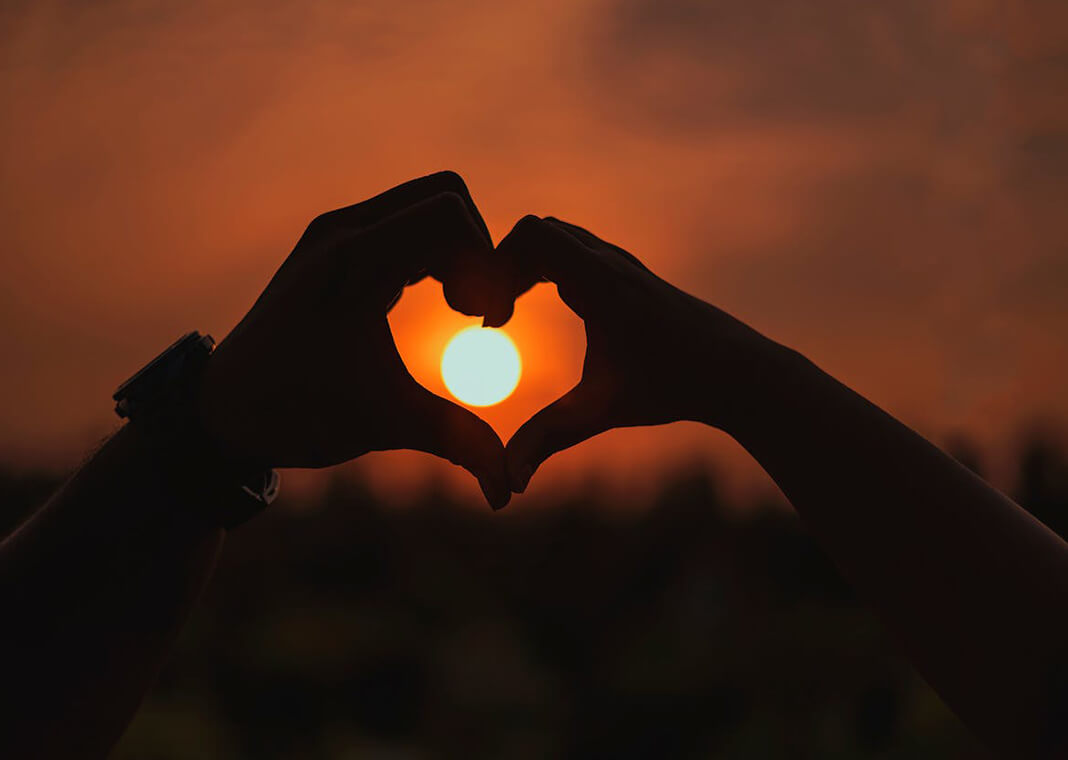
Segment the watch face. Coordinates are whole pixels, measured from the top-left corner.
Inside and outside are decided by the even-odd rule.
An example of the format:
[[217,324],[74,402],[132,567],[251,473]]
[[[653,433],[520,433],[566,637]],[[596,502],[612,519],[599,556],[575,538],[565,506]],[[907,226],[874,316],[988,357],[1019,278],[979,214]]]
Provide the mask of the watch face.
[[129,416],[131,402],[135,401],[140,402],[157,396],[172,382],[186,363],[188,357],[201,353],[205,356],[210,354],[215,344],[210,335],[202,336],[195,330],[181,337],[120,386],[112,396],[117,403],[116,410],[119,415],[124,417]]
[[179,338],[128,379],[120,385],[113,396],[114,400],[119,400],[125,393],[128,388],[160,366],[169,355],[184,346],[196,341],[199,337],[198,333],[194,331],[186,334]]

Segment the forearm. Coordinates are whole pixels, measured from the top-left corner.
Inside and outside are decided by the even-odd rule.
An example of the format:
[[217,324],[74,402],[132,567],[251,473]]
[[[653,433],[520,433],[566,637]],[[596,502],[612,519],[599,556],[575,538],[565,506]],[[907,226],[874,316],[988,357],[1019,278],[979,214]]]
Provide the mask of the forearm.
[[996,746],[1038,753],[1040,739],[1051,727],[1056,671],[1063,667],[1068,628],[1068,545],[1025,511],[918,435],[796,354],[770,344],[759,372],[750,378],[746,409],[729,432],[762,464],[797,509],[807,526],[859,591],[900,638],[917,667],[972,729]]
[[5,623],[0,629],[0,643],[6,656],[1,692],[5,717],[17,716],[0,736],[4,756],[92,757],[105,754],[129,721],[209,576],[223,539],[223,531],[174,495],[173,485],[134,428],[127,426],[112,438],[38,513],[0,546],[0,605]]

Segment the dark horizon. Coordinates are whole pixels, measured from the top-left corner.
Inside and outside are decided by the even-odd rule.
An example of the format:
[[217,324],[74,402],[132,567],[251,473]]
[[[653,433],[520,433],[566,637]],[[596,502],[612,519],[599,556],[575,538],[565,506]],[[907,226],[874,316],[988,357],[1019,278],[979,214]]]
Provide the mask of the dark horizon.
[[[800,746],[817,757],[848,750],[861,757],[972,758],[983,750],[901,655],[899,648],[792,514],[773,502],[731,504],[706,468],[691,466],[663,479],[641,509],[624,511],[597,489],[528,501],[496,513],[459,502],[447,486],[424,492],[402,508],[384,502],[349,473],[334,472],[327,489],[310,503],[287,496],[228,543],[214,581],[140,712],[113,754],[114,760],[307,756],[343,757],[345,751],[449,752],[543,756],[611,750],[616,758],[646,757],[655,750],[683,757],[699,748],[725,757],[787,757]],[[1068,450],[1035,440],[1016,465],[1014,497],[1063,536],[1068,534]],[[17,480],[0,471],[0,536],[55,487],[56,479]]]

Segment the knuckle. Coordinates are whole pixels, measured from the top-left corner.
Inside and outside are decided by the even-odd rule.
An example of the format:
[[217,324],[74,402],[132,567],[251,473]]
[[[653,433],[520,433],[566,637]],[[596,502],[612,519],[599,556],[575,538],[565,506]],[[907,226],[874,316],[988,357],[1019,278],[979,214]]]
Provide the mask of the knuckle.
[[318,214],[307,225],[306,232],[312,234],[319,235],[334,229],[337,224],[337,211],[329,211]]
[[424,212],[428,222],[457,238],[477,235],[477,228],[462,197],[454,192],[444,192],[435,196],[427,202]]
[[454,191],[448,190],[439,193],[433,197],[432,201],[433,207],[442,213],[449,215],[458,215],[467,216],[467,206],[462,196]]
[[515,224],[509,236],[516,240],[541,239],[544,235],[544,224],[543,220],[537,216],[532,214],[527,214],[518,220]]
[[515,227],[516,231],[527,231],[533,229],[540,229],[543,222],[541,218],[533,214],[526,214],[516,222]]
[[460,195],[466,195],[468,191],[466,184],[460,174],[453,170],[443,170],[431,175],[432,181],[444,190],[454,192]]

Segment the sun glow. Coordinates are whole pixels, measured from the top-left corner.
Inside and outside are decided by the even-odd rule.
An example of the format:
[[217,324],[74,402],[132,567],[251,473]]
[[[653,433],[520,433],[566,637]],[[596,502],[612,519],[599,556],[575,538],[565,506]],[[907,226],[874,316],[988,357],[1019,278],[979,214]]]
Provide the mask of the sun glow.
[[446,346],[441,359],[441,373],[445,386],[456,399],[470,406],[489,406],[501,402],[511,394],[518,384],[521,373],[521,362],[518,350],[509,336],[502,330],[473,326],[459,331]]

